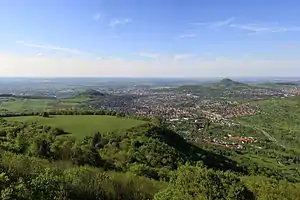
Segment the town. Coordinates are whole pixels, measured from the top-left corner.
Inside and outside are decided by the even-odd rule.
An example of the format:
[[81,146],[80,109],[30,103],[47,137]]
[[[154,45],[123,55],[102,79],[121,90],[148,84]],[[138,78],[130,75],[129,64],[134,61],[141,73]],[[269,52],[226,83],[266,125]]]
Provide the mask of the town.
[[[44,102],[53,108],[64,109],[75,109],[110,110],[132,115],[150,118],[155,117],[161,117],[169,126],[174,128],[183,135],[187,139],[193,135],[193,140],[198,141],[200,140],[209,143],[229,148],[243,149],[243,146],[258,140],[246,138],[243,134],[232,137],[225,133],[218,136],[206,134],[204,130],[207,122],[222,125],[223,129],[227,127],[236,126],[234,119],[245,116],[258,115],[261,111],[259,106],[255,104],[256,101],[266,99],[279,99],[292,97],[300,93],[300,88],[296,85],[285,85],[281,84],[265,85],[249,85],[228,79],[224,79],[217,82],[192,85],[182,85],[170,84],[161,86],[157,85],[152,86],[135,83],[127,84],[121,83],[118,85],[114,84],[93,82],[79,87],[79,83],[73,83],[63,84],[59,82],[52,83],[46,82],[42,89],[31,83],[29,85],[18,83],[11,84],[10,87],[3,87],[7,90],[1,90],[0,106],[16,100],[12,97],[21,98],[24,104],[27,97],[33,98],[46,99]],[[79,104],[79,108],[72,105],[78,97],[85,100]],[[70,105],[63,102],[67,99],[71,99]],[[4,105],[0,110],[9,111]]]

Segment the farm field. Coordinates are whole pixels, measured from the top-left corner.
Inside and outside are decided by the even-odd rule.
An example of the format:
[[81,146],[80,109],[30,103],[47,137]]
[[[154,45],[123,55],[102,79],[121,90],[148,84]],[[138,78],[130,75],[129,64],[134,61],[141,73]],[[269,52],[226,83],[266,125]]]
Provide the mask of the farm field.
[[0,103],[0,107],[1,111],[14,112],[28,111],[29,110],[35,111],[40,110],[44,110],[47,108],[48,104],[54,102],[54,100],[36,99],[9,99],[8,101],[2,102]]
[[146,122],[134,119],[120,118],[113,116],[108,116],[86,115],[58,115],[54,116],[47,118],[36,116],[10,117],[5,120],[12,121],[35,122],[59,128],[61,128],[65,131],[80,139],[84,138],[86,136],[91,135],[97,132],[107,132],[112,131],[123,130],[131,128],[145,123]]
[[82,97],[75,97],[77,98],[61,99],[36,99],[8,98],[1,98],[0,105],[0,111],[3,112],[13,112],[40,111],[44,111],[54,109],[72,109],[79,106],[81,104],[88,100],[88,98]]

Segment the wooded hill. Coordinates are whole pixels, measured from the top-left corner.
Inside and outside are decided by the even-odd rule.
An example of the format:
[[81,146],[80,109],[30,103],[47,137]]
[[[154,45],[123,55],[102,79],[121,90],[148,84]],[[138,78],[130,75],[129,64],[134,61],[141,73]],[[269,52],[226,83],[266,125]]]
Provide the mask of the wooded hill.
[[213,149],[203,148],[187,141],[164,125],[161,120],[153,121],[147,124],[127,130],[104,133],[99,133],[81,140],[65,135],[61,135],[62,130],[36,123],[10,122],[3,119],[0,122],[1,129],[0,160],[0,186],[2,199],[116,199],[154,199],[158,200],[177,199],[234,199],[238,200],[243,199],[300,199],[300,186],[297,181],[291,182],[275,169],[266,169],[259,166],[244,165],[218,153]]

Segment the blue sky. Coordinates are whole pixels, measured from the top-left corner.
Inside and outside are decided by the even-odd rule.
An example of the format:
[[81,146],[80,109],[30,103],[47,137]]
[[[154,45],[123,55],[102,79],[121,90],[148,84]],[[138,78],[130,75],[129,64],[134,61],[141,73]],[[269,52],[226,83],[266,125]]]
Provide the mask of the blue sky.
[[239,76],[300,75],[300,58],[298,53],[300,46],[300,17],[299,12],[300,2],[296,0],[165,0],[41,0],[2,0],[0,8],[0,22],[1,26],[0,37],[0,75],[8,76],[111,76]]

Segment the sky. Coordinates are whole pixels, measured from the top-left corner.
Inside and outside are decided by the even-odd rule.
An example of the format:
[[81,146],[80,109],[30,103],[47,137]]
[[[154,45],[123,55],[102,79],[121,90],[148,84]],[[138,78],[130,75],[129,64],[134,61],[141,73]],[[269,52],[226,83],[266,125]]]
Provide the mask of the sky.
[[299,13],[300,1],[295,0],[169,0],[27,0],[0,0],[0,76],[51,77],[77,76],[92,77],[215,77],[300,76],[300,17]]

